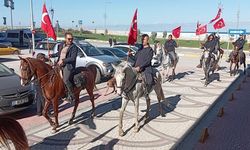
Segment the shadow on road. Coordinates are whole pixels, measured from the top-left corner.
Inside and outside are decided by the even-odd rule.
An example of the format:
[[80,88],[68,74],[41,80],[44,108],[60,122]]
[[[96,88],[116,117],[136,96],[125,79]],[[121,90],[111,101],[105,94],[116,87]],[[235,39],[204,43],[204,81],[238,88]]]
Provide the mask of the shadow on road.
[[31,150],[48,149],[59,149],[63,150],[68,148],[67,147],[72,139],[74,138],[77,131],[81,129],[78,127],[75,128],[73,128],[67,131],[63,131],[52,136],[47,137],[40,142],[36,144],[31,146]]

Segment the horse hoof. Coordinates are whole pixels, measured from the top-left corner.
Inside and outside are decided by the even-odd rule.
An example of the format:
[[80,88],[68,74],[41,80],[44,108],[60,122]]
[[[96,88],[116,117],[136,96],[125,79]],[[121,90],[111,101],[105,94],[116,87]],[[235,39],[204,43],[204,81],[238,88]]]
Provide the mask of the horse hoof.
[[73,124],[73,120],[69,120],[68,125],[72,125]]
[[124,136],[125,134],[125,132],[121,129],[120,128],[119,133],[120,136]]
[[53,134],[57,133],[57,130],[56,129],[52,129],[51,132]]
[[140,130],[139,129],[138,127],[134,127],[134,133],[136,133]]

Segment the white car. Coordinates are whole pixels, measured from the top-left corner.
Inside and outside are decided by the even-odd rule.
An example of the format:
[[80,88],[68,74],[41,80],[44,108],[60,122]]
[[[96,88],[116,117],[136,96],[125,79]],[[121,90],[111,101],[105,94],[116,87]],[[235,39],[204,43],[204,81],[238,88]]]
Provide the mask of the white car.
[[[85,41],[79,41],[79,43],[75,43],[78,48],[78,52],[76,62],[76,67],[83,67],[94,66],[97,68],[97,72],[96,83],[100,83],[102,77],[110,77],[113,75],[114,71],[114,69],[111,64],[117,65],[122,61],[112,56],[105,55],[102,51],[97,48],[89,43]],[[57,53],[58,51],[58,47],[60,43],[57,43],[54,48],[54,53]],[[54,61],[57,61],[57,58],[55,58]]]

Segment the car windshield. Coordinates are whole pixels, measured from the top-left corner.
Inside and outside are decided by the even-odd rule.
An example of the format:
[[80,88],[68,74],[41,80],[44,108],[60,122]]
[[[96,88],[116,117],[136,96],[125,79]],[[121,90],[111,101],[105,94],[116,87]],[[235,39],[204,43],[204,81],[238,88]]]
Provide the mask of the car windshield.
[[128,55],[126,53],[121,50],[116,48],[111,48],[113,49],[109,49],[110,51],[114,53],[117,57],[125,57]]
[[53,50],[54,47],[56,43],[41,43],[43,42],[39,43],[36,45],[36,49],[46,50],[50,49],[48,50]]
[[13,75],[14,74],[10,69],[5,66],[1,64],[0,65],[0,77]]
[[83,50],[87,56],[93,56],[104,55],[104,53],[100,51],[100,50],[93,46],[89,44],[81,44],[80,46]]

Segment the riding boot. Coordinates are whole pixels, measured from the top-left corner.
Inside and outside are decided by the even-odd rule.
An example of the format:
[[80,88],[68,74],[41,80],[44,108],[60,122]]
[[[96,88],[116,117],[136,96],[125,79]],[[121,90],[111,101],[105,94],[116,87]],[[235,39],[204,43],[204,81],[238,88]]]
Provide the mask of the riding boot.
[[70,84],[66,84],[67,90],[67,96],[66,101],[70,103],[72,103],[74,101],[75,97],[73,93],[73,86]]

